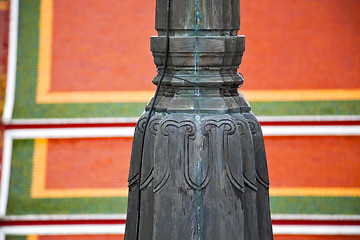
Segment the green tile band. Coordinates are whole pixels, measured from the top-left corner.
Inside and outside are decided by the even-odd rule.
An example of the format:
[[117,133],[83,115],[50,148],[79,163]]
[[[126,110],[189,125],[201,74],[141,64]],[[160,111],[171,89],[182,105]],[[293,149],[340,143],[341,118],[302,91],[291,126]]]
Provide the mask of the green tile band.
[[341,215],[360,215],[360,197],[270,197],[271,213],[274,214],[318,214]]
[[298,102],[252,102],[251,104],[254,114],[258,116],[284,116],[307,115],[360,115],[360,101],[302,101]]
[[26,240],[27,238],[27,236],[6,236],[6,240]]

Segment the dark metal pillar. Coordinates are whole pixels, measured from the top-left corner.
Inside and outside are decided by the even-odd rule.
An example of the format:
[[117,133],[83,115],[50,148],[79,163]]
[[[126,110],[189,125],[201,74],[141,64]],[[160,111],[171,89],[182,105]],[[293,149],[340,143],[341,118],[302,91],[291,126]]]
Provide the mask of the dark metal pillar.
[[[151,38],[151,48],[158,71],[163,72],[165,61],[169,64],[155,104],[155,110],[144,133],[144,126],[149,112],[149,106],[136,124],[129,177],[129,187],[128,210],[125,239],[158,240],[264,240],[273,239],[269,206],[268,177],[265,150],[260,125],[252,113],[249,105],[237,89],[244,79],[237,71],[245,48],[245,37],[236,35],[240,28],[240,11],[239,0],[170,0],[169,29],[170,41],[168,59],[166,59],[166,5],[168,0],[157,0],[156,11],[156,28],[159,36]],[[162,74],[158,74],[153,81],[156,85]]]

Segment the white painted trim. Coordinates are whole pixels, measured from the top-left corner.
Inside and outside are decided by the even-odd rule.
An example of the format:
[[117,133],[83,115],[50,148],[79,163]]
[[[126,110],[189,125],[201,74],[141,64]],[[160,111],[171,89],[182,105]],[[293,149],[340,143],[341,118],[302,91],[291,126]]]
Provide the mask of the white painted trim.
[[273,233],[276,235],[282,234],[295,235],[360,235],[360,226],[339,226],[319,225],[315,225],[317,226],[311,225],[273,225]]
[[0,240],[5,240],[6,238],[5,234],[1,232],[0,233]]
[[52,215],[12,215],[2,218],[2,220],[9,221],[43,221],[70,220],[122,220],[126,220],[126,214],[79,214],[59,215],[56,214]]
[[0,232],[6,235],[71,235],[94,234],[124,234],[125,230],[125,224],[93,224],[95,225],[87,224],[78,224],[76,225],[47,225],[41,226],[43,225],[35,226],[8,226],[0,227]]
[[303,122],[312,121],[320,121],[318,122],[325,121],[360,121],[360,115],[300,115],[298,116],[257,116],[257,119],[261,122],[286,122],[305,121]]
[[[40,124],[76,124],[111,123],[136,123],[139,117],[125,117],[113,118],[108,118],[50,118],[38,119],[34,118],[30,119],[13,119],[7,123],[16,125],[29,124],[37,125]],[[336,122],[347,121],[360,121],[360,115],[338,115],[330,116],[309,116],[305,115],[303,116],[257,116],[257,119],[261,122],[293,122],[300,121],[306,122],[313,121],[317,122],[326,121],[332,121]]]
[[[0,227],[0,233],[7,235],[69,235],[92,234],[124,234],[125,228],[125,224],[93,224],[95,225],[88,224],[84,225],[77,224],[75,225],[53,225],[25,226],[10,226]],[[273,225],[273,233],[276,235],[284,234],[293,235],[360,235],[360,226],[339,226],[319,225],[315,226],[311,225]]]
[[6,214],[7,203],[8,199],[9,187],[10,178],[12,149],[12,137],[5,130],[4,134],[3,145],[3,153],[2,166],[1,173],[0,204],[0,217],[4,217]]
[[117,118],[53,118],[35,119],[37,118],[29,119],[14,119],[9,122],[10,123],[16,125],[32,125],[53,124],[92,124],[113,123],[136,123],[138,119],[138,117],[121,117]]
[[336,215],[316,214],[272,214],[271,216],[272,220],[332,220],[336,221],[349,220],[360,220],[360,215]]
[[9,38],[8,61],[8,65],[6,87],[5,101],[3,114],[2,119],[3,123],[7,123],[11,121],[13,111],[15,95],[16,79],[17,52],[18,30],[19,3],[19,0],[10,0],[10,15]]
[[[23,139],[46,138],[79,138],[102,137],[132,137],[134,133],[134,127],[100,127],[96,128],[56,128],[34,129],[14,129],[5,131],[8,136],[12,139]],[[360,136],[360,126],[356,125],[357,126],[263,126],[262,128],[264,136]]]
[[132,137],[134,133],[135,127],[102,127],[100,128],[60,128],[38,129],[22,129],[6,130],[5,132],[13,139],[25,139],[46,138],[84,138],[107,137]]
[[360,126],[354,126],[262,126],[263,136],[356,136],[360,135]]
[[[59,215],[53,214],[55,215],[10,215],[3,218],[1,220],[10,221],[24,221],[29,220],[33,221],[37,221],[68,220],[126,220],[126,214],[79,214]],[[332,220],[336,221],[353,220],[360,220],[360,215],[337,215],[315,214],[272,214],[271,217],[274,220]]]

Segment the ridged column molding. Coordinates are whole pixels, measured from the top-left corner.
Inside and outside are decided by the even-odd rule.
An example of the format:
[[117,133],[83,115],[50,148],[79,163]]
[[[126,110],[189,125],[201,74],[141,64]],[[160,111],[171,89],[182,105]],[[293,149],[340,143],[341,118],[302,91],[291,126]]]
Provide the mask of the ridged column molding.
[[[140,117],[135,130],[129,177],[129,187],[128,210],[125,239],[130,240],[206,240],[216,239],[230,240],[273,240],[269,204],[269,184],[264,143],[260,125],[251,111],[250,106],[237,90],[244,80],[237,70],[241,62],[245,46],[245,37],[237,34],[240,29],[240,0],[171,0],[169,20],[169,50],[166,73],[155,104],[155,111],[144,134],[144,126],[149,113],[149,103],[144,114]],[[159,73],[153,80],[154,84],[158,83],[164,70],[166,50],[166,0],[156,0],[156,29],[159,35],[151,38],[151,50]]]

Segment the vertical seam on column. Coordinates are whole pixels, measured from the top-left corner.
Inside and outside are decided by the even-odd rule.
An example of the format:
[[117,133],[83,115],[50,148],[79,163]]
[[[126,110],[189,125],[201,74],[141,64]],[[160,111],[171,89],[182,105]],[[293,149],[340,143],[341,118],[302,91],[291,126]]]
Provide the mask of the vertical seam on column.
[[[200,15],[199,0],[195,0],[195,39],[194,60],[194,68],[196,76],[195,82],[199,81],[198,75],[199,77],[199,65],[200,61],[199,52],[199,40],[200,20],[201,16]],[[201,189],[197,190],[196,189],[197,206],[196,210],[197,212],[197,216],[196,220],[197,224],[197,240],[201,240],[201,221],[200,223],[201,217]],[[197,168],[197,173],[199,179],[201,172],[201,166],[198,161]],[[196,109],[198,109],[199,108],[198,103],[198,98],[196,98]],[[198,88],[198,86],[195,87]]]
[[[199,54],[200,54],[199,44],[199,40],[200,22],[201,15],[200,12],[199,0],[195,0],[195,38],[194,61],[195,79],[195,83],[198,83],[199,81],[199,70],[200,58]],[[196,98],[195,107],[197,109],[199,108],[198,103],[198,98]],[[198,90],[198,86],[195,86],[196,90]],[[198,97],[198,93],[197,91],[197,95]]]

